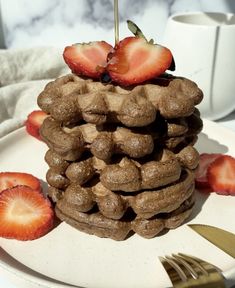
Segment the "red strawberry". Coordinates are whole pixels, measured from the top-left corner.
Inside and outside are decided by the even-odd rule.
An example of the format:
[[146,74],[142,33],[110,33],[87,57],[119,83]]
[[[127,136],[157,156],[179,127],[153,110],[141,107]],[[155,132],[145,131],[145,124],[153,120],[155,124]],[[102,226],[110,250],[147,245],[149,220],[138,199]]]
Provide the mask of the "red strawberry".
[[32,112],[28,115],[26,122],[25,121],[26,130],[31,136],[35,137],[40,140],[42,140],[41,139],[40,135],[39,130],[45,118],[48,117],[48,114],[40,110],[36,110]]
[[173,57],[171,51],[167,48],[160,45],[153,44],[146,41],[146,39],[138,37],[128,37],[121,41],[120,41],[116,47],[111,59],[108,64],[107,69],[110,74],[111,78],[119,84],[127,86],[128,85],[137,84],[153,78],[160,75],[166,71],[171,65]]
[[214,191],[218,194],[231,195],[235,195],[235,158],[232,157],[227,155],[223,155],[218,158],[209,166],[207,175],[208,179],[208,181],[213,190]]
[[107,57],[109,53],[113,48],[111,45],[104,41],[97,41],[95,42],[85,43],[79,44],[75,44],[71,46],[66,47],[63,53],[63,56],[66,63],[73,72],[78,75],[82,75],[96,79],[99,78],[104,71],[107,63]]
[[30,187],[31,189],[41,191],[41,187],[39,179],[30,174],[26,173],[14,172],[1,172],[0,175],[0,192],[6,189],[7,189],[20,185],[24,185]]
[[197,188],[210,188],[207,177],[207,170],[210,164],[216,160],[217,158],[221,156],[221,154],[211,153],[202,153],[200,156],[199,165],[197,169],[195,179],[195,183]]
[[53,225],[54,213],[51,207],[49,200],[45,199],[41,193],[26,186],[18,186],[13,188],[5,190],[0,194],[0,237],[17,239],[18,240],[32,240],[40,237],[44,235],[51,229]]

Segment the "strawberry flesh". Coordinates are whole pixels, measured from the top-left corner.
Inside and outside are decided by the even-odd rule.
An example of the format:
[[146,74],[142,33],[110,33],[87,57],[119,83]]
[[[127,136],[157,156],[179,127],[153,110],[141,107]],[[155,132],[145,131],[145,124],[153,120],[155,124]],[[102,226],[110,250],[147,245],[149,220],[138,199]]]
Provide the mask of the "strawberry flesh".
[[31,189],[41,191],[41,187],[39,179],[30,174],[26,173],[16,172],[1,172],[0,175],[0,192],[6,189],[12,188],[19,185],[24,185],[30,187]]
[[40,140],[41,140],[40,133],[40,128],[45,118],[48,117],[48,114],[40,110],[36,110],[32,112],[28,115],[26,122],[25,121],[26,130],[30,135]]
[[52,228],[54,219],[54,213],[50,203],[48,199],[44,198],[41,193],[26,186],[16,186],[16,187],[9,189],[3,191],[0,195],[0,237],[21,240],[31,240],[36,239],[44,235]]
[[235,195],[235,158],[232,157],[227,155],[222,155],[213,162],[208,168],[207,176],[208,180],[208,181],[214,192],[218,194],[227,195]]
[[116,47],[108,64],[107,69],[113,81],[117,82],[119,84],[126,86],[134,84],[138,84],[151,79],[160,75],[166,71],[171,65],[173,57],[171,51],[167,48],[160,45],[148,43],[145,39],[137,37],[128,37],[121,41],[120,41]]
[[97,41],[93,42],[80,44],[75,44],[71,46],[67,46],[63,52],[63,56],[66,63],[72,71],[74,73],[78,75],[90,77],[95,79],[99,79],[99,78],[105,70],[107,62],[107,57],[110,52],[113,48],[111,45],[104,41]]
[[196,188],[210,188],[210,184],[208,183],[207,174],[207,170],[210,164],[214,162],[217,158],[221,156],[221,154],[211,153],[203,153],[200,155],[199,164],[199,165],[196,172],[195,179]]

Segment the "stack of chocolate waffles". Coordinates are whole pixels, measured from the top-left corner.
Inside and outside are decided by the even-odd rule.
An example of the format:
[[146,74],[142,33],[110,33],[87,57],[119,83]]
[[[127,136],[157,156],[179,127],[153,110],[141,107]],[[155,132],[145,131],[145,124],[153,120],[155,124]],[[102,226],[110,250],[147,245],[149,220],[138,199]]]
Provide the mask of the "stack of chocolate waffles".
[[171,229],[181,225],[190,214],[194,204],[194,171],[198,164],[199,157],[198,153],[193,146],[202,127],[202,123],[198,110],[194,107],[202,101],[202,93],[195,83],[185,78],[174,77],[166,74],[146,84],[126,88],[79,77],[72,74],[58,79],[48,84],[38,98],[38,106],[50,116],[45,119],[40,131],[42,139],[47,143],[49,149],[45,155],[45,159],[49,166],[46,178],[49,185],[49,195],[55,204],[55,211],[59,218],[81,231],[101,237],[107,237],[117,240],[123,240],[134,232],[145,238],[152,238],[165,229]]

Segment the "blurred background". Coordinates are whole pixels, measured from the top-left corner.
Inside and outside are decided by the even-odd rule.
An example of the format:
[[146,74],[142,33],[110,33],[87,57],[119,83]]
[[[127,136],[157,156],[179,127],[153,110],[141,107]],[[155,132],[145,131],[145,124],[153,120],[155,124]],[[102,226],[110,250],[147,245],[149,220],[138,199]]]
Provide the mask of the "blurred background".
[[[0,0],[0,48],[22,48],[40,46],[48,46],[63,47],[70,44],[78,42],[87,42],[95,40],[105,40],[112,44],[114,43],[113,20],[113,0],[18,0]],[[125,20],[130,19],[138,24],[148,38],[152,38],[158,43],[162,41],[168,16],[180,12],[190,11],[231,12],[235,12],[235,0],[215,0],[211,1],[205,0],[119,0],[120,26],[120,38],[130,35]]]

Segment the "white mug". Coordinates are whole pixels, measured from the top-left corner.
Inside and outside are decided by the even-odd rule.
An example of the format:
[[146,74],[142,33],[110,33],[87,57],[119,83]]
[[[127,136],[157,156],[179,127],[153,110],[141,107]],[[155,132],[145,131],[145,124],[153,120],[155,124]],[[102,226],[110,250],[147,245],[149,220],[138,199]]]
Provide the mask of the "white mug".
[[164,45],[168,47],[172,52],[175,60],[176,66],[175,75],[186,77],[196,82],[202,90],[204,94],[204,99],[198,107],[200,109],[202,116],[208,119],[215,120],[223,117],[232,112],[235,108],[235,14],[211,13],[196,12],[194,13],[188,13],[173,15],[168,20],[165,33]]

